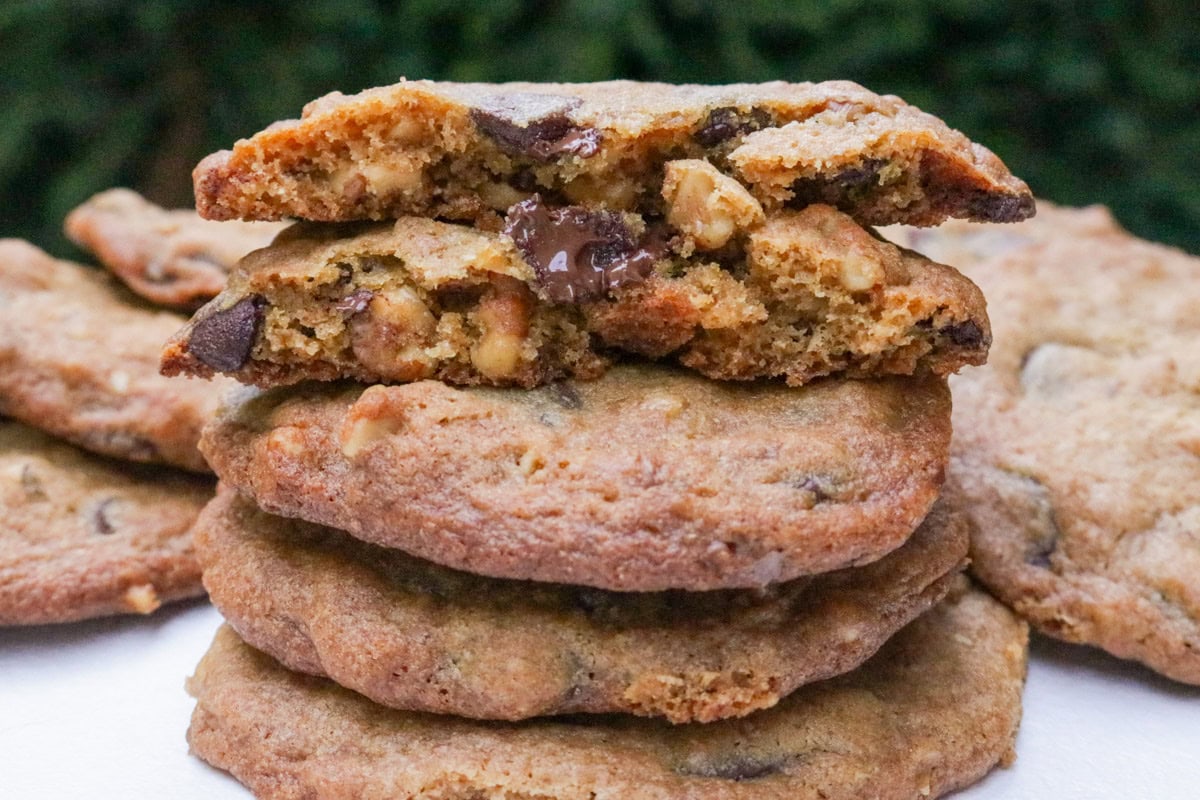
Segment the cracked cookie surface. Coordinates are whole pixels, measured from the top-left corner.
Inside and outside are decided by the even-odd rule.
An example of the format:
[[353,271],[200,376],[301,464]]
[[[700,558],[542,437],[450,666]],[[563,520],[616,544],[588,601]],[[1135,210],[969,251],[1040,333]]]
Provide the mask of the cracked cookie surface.
[[102,272],[53,258],[25,241],[0,239],[0,413],[24,421],[99,454],[140,462],[164,463],[199,472],[209,471],[196,446],[202,426],[214,411],[221,391],[233,382],[220,378],[217,383],[167,379],[157,372],[162,343],[184,322],[178,315],[152,308],[137,300]]
[[937,231],[915,231],[913,243],[957,262],[986,291],[996,336],[988,366],[953,379],[955,433],[949,483],[965,494],[964,504],[976,521],[972,537],[972,568],[977,577],[1042,631],[1065,640],[1096,645],[1120,657],[1138,660],[1176,680],[1200,685],[1200,405],[1200,316],[1200,258],[1129,236],[1103,208],[1058,209],[1047,205],[1035,220],[996,233],[960,223]]
[[[227,374],[263,386],[346,377],[368,382],[401,383],[430,377],[458,384],[535,386],[563,377],[596,377],[620,354],[673,360],[714,379],[782,378],[794,386],[831,374],[859,377],[927,372],[943,375],[985,361],[991,333],[982,295],[972,283],[953,269],[882,241],[826,204],[752,219],[752,228],[740,229],[736,210],[723,212],[731,222],[714,234],[712,216],[687,202],[669,238],[639,217],[527,203],[512,207],[504,234],[414,217],[366,227],[297,226],[238,265],[226,290],[169,343],[162,362],[167,374]],[[698,250],[691,238],[712,245],[717,235],[716,251]]]
[[161,208],[129,189],[115,188],[97,194],[71,212],[64,221],[64,233],[73,242],[91,253],[135,294],[157,305],[183,310],[193,310],[215,296],[224,288],[228,272],[245,254],[269,244],[286,225],[282,223],[234,221],[219,223],[203,219],[192,210],[169,210]]
[[936,797],[977,781],[998,763],[1009,764],[1019,719],[1026,664],[1027,626],[987,595],[962,582],[945,601],[894,636],[876,656],[855,672],[800,688],[775,707],[742,719],[687,726],[617,715],[491,723],[387,709],[322,679],[291,673],[239,641],[231,629],[223,628],[187,685],[197,701],[188,736],[193,753],[244,782],[259,798],[443,798],[449,800],[532,797],[560,800],[666,800],[703,797],[709,800],[846,800],[870,797],[885,800]]
[[210,598],[242,638],[297,671],[326,676],[387,706],[474,718],[514,720],[554,714],[624,712],[684,723],[743,716],[773,705],[799,686],[847,672],[869,657],[888,637],[940,600],[966,561],[967,526],[955,510],[940,503],[905,545],[871,564],[751,591],[620,593],[562,585],[493,579],[455,571],[356,540],[336,530],[265,514],[230,489],[223,489],[197,522],[195,540]]
[[950,406],[945,380],[928,377],[820,381],[798,389],[775,384],[719,383],[664,366],[615,366],[599,380],[557,383],[534,390],[450,387],[434,380],[394,386],[307,385],[262,393],[246,389],[206,428],[201,446],[218,476],[273,513],[306,519],[467,572],[631,591],[755,587],[874,560],[903,543],[936,499],[948,455]]
[[820,201],[842,208],[864,224],[935,224],[951,216],[988,221],[1015,221],[1033,214],[1032,195],[991,152],[898,98],[878,95],[850,82],[708,86],[681,86],[623,81],[588,84],[465,84],[408,81],[347,96],[335,93],[308,103],[300,120],[283,121],[200,162],[193,174],[198,211],[210,219],[278,219],[290,217],[321,221],[385,219],[411,215],[478,221],[539,191],[565,200],[622,211],[662,211],[659,198],[665,162],[681,158],[707,160],[741,183],[768,211]]
[[172,470],[123,463],[89,454],[14,421],[0,419],[0,625],[35,624],[68,621],[119,613],[150,613],[162,603],[203,594],[199,567],[191,543],[191,526],[212,493],[212,480]]

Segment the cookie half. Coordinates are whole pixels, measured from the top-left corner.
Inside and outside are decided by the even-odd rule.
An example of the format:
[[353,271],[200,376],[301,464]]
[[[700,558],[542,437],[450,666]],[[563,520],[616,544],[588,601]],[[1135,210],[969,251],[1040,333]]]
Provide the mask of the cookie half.
[[316,797],[324,799],[382,797],[498,798],[529,797],[577,800],[825,798],[897,800],[940,795],[976,781],[998,763],[1009,763],[1019,719],[1026,662],[1027,628],[999,603],[961,584],[950,598],[903,630],[863,667],[846,675],[801,688],[773,708],[743,719],[684,726],[617,715],[494,723],[390,710],[322,679],[292,673],[240,642],[230,628],[222,629],[188,685],[197,702],[188,736],[194,754],[230,772],[261,798]]
[[1176,680],[1200,684],[1200,356],[1195,343],[1200,340],[1200,258],[1136,239],[1120,229],[1104,209],[1048,209],[1034,221],[1013,228],[1004,242],[960,225],[944,248],[973,249],[977,257],[961,264],[985,288],[997,338],[988,367],[955,378],[953,482],[964,492],[976,529],[972,534],[972,568],[977,577],[1042,631],[1069,641],[1093,644],[1123,658],[1135,659]]
[[681,371],[647,365],[624,365],[595,381],[560,383],[533,390],[450,387],[434,380],[394,386],[307,385],[293,390],[243,391],[205,431],[202,447],[218,476],[270,512],[313,521],[465,572],[629,591],[755,587],[868,562],[900,546],[927,514],[937,496],[950,446],[949,397],[944,380],[933,377],[824,381],[796,389],[774,384],[721,384]]
[[[676,232],[655,233],[642,218],[576,207],[560,212],[529,204],[513,207],[506,232],[492,232],[415,217],[368,227],[297,226],[269,248],[252,253],[231,275],[229,287],[172,340],[163,354],[164,373],[208,376],[221,371],[262,386],[339,378],[395,383],[431,378],[462,384],[534,386],[565,377],[593,378],[605,369],[614,351],[677,361],[712,379],[782,378],[796,386],[831,373],[858,377],[926,372],[942,375],[985,361],[991,335],[982,293],[957,271],[882,241],[830,206],[816,205],[763,218],[760,210],[745,230],[729,227],[723,253],[703,252]],[[635,248],[596,270],[597,258],[627,246]],[[654,245],[636,244],[637,237],[659,239]]]
[[327,676],[387,706],[474,718],[513,720],[554,714],[620,712],[663,717],[678,723],[737,717],[774,705],[798,686],[847,672],[862,663],[894,632],[940,600],[966,561],[966,523],[951,509],[939,505],[905,545],[872,564],[756,590],[706,592],[618,593],[561,585],[492,579],[455,571],[359,541],[331,529],[269,515],[227,488],[208,506],[196,527],[196,546],[210,598],[243,639],[297,671]]
[[292,217],[322,221],[389,219],[411,215],[478,221],[537,192],[613,211],[661,210],[664,163],[682,158],[705,160],[739,183],[768,211],[820,201],[843,209],[865,224],[936,224],[948,217],[1011,222],[1033,214],[1033,197],[990,151],[894,96],[880,96],[850,82],[708,86],[677,86],[623,81],[587,84],[465,84],[406,81],[348,96],[335,93],[309,103],[300,120],[280,122],[201,161],[193,175],[198,211],[209,219],[277,219]]
[[110,614],[152,612],[162,603],[203,594],[200,571],[191,543],[191,527],[213,491],[212,480],[170,470],[132,465],[93,456],[11,420],[0,420],[0,626],[71,621]]
[[71,241],[90,252],[136,294],[158,305],[184,310],[193,310],[214,297],[224,288],[228,272],[246,254],[269,244],[285,223],[239,222],[218,223],[203,219],[192,210],[166,210],[148,201],[132,190],[116,188],[97,194],[69,214],[64,223],[64,232]]
[[157,374],[161,345],[184,322],[181,317],[143,305],[99,271],[53,258],[28,242],[0,239],[0,413],[26,422],[96,453],[134,461],[164,463],[199,472],[209,471],[196,446],[202,425],[215,409],[220,391],[230,382],[173,381]]

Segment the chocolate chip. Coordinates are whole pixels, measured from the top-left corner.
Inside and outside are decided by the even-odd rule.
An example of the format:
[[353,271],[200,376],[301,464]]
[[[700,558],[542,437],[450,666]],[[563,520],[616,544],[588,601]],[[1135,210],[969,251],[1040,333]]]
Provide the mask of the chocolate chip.
[[117,531],[111,516],[113,507],[118,501],[114,498],[108,498],[101,501],[92,508],[89,518],[90,524],[94,532],[100,535],[111,535]]
[[792,186],[793,198],[789,205],[801,207],[815,203],[825,203],[845,210],[856,198],[876,184],[876,178],[887,163],[886,159],[866,159],[861,163],[830,175],[819,176],[797,180]]
[[665,255],[655,243],[638,244],[621,215],[611,211],[591,211],[577,205],[550,210],[538,194],[508,209],[504,232],[510,236],[536,274],[538,281],[553,303],[581,303],[601,298],[613,289],[642,282],[651,274],[654,263]]
[[980,348],[985,342],[985,337],[979,325],[972,320],[952,324],[939,329],[939,333],[959,347],[973,349]]
[[774,121],[770,113],[760,108],[751,109],[748,114],[742,114],[736,107],[721,107],[711,110],[705,120],[693,134],[693,138],[704,147],[714,147],[736,137],[774,125]]
[[20,475],[20,485],[22,490],[25,494],[27,500],[36,501],[48,499],[41,480],[34,469],[31,465],[26,464],[22,467]]
[[1012,195],[981,191],[968,196],[965,201],[965,207],[970,219],[998,223],[1022,221],[1031,217],[1036,213],[1036,203],[1031,194]]
[[797,489],[811,493],[815,504],[824,502],[834,497],[835,491],[834,481],[827,476],[811,475],[805,477],[794,484]]
[[583,402],[581,397],[576,389],[572,384],[564,382],[557,382],[548,385],[546,390],[551,399],[558,405],[565,409],[572,410],[578,410],[582,408]]
[[698,777],[718,778],[739,782],[760,779],[780,772],[789,759],[783,758],[769,759],[740,755],[736,755],[722,761],[704,762],[698,760],[694,763],[686,764],[676,770],[679,774]]
[[265,299],[260,296],[251,296],[243,299],[231,307],[217,311],[197,321],[194,325],[187,346],[189,352],[203,363],[219,371],[237,371],[248,361],[262,321]]
[[352,315],[360,313],[366,309],[375,295],[373,291],[366,289],[359,289],[338,301],[334,305],[334,309],[339,312],[345,314]]
[[527,156],[539,161],[548,161],[559,155],[568,154],[586,158],[594,156],[598,151],[601,138],[598,130],[577,125],[567,116],[567,112],[579,104],[579,99],[529,93],[499,96],[471,110],[470,116],[477,128],[496,143],[503,152],[516,156]]

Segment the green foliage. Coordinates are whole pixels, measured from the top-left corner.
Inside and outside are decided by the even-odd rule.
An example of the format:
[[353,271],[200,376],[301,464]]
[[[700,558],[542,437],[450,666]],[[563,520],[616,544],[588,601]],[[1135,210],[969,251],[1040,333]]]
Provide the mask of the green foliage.
[[1037,0],[1008,4],[955,0],[832,0],[828,2],[583,0],[529,2],[318,0],[307,2],[43,2],[0,4],[0,51],[5,54],[0,96],[0,232],[28,237],[61,253],[60,220],[73,205],[109,185],[133,185],[168,205],[188,203],[190,167],[201,157],[280,118],[297,115],[304,102],[333,89],[350,92],[405,76],[461,80],[593,80],[615,77],[702,82],[851,78],[877,91],[899,94],[991,147],[1043,197],[1071,204],[1106,203],[1134,232],[1200,252],[1200,22],[1193,3]]

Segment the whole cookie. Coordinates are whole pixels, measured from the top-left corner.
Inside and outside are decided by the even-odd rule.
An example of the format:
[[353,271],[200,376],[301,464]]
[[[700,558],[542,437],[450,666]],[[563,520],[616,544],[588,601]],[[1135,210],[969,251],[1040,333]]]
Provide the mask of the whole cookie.
[[505,723],[491,723],[389,710],[324,680],[292,673],[240,642],[230,628],[223,628],[187,686],[198,702],[187,737],[194,754],[231,773],[261,798],[392,798],[598,800],[689,799],[722,800],[906,800],[935,797],[978,780],[997,763],[1009,763],[1019,719],[1026,661],[1027,627],[985,594],[959,586],[950,598],[899,633],[866,665],[847,675],[801,688],[773,708],[743,719],[684,726],[617,715]]
[[63,622],[117,613],[149,613],[165,602],[203,594],[199,567],[191,543],[191,527],[212,492],[212,480],[164,469],[136,466],[93,456],[11,420],[0,420],[0,625]]
[[132,190],[115,188],[97,194],[69,214],[64,223],[64,232],[71,241],[89,251],[136,294],[156,304],[190,311],[218,294],[224,287],[229,270],[250,251],[266,246],[283,227],[284,223],[242,222],[218,223],[202,219],[192,210],[166,210],[148,201]]
[[880,96],[850,82],[705,86],[618,81],[587,84],[469,84],[406,81],[349,96],[333,93],[307,104],[301,120],[284,121],[203,160],[193,173],[197,208],[208,219],[278,219],[290,217],[322,221],[390,219],[406,215],[481,220],[537,192],[616,212],[656,207],[664,182],[664,163],[681,158],[706,161],[740,184],[768,211],[820,202],[840,207],[865,224],[935,224],[951,216],[987,221],[1014,221],[1031,216],[1035,207],[1027,186],[1009,173],[995,155],[937,119],[892,96]]
[[169,464],[204,473],[209,470],[196,447],[202,425],[215,409],[220,391],[230,382],[173,381],[157,374],[161,345],[184,321],[176,315],[152,309],[137,301],[101,272],[53,258],[27,242],[0,239],[0,412],[45,430],[93,452],[129,460]]
[[[231,275],[228,287],[165,347],[163,372],[208,376],[221,371],[262,386],[339,378],[395,384],[433,377],[450,383],[533,386],[565,377],[594,378],[611,360],[612,351],[677,361],[712,379],[784,378],[794,386],[831,374],[860,377],[927,372],[943,375],[986,360],[990,332],[982,294],[955,270],[885,243],[830,206],[817,204],[762,220],[761,210],[748,229],[724,231],[735,245],[719,264],[676,232],[664,234],[640,220],[632,227],[613,213],[518,204],[510,216],[525,226],[507,235],[417,217],[352,229],[322,225],[296,226],[274,244],[245,258]],[[632,247],[606,263],[610,274],[594,270],[601,249]],[[649,240],[667,235],[670,240],[634,249],[633,227]]]
[[[989,366],[954,379],[954,453],[950,473],[973,517],[972,568],[977,577],[1042,631],[1062,639],[1096,645],[1120,657],[1135,659],[1176,680],[1200,684],[1200,396],[1200,259],[1128,236],[1102,209],[1046,209],[1036,220],[1011,228],[1012,239],[999,243],[967,226],[956,226],[947,245],[978,256],[960,263],[985,290],[996,334]],[[937,234],[920,233],[927,243]]]
[[578,712],[620,712],[663,717],[678,723],[737,717],[771,706],[799,686],[851,670],[870,656],[890,635],[941,599],[966,560],[966,526],[954,510],[938,505],[906,544],[872,564],[756,590],[710,592],[618,593],[561,585],[492,579],[454,571],[358,541],[331,529],[268,515],[226,488],[207,508],[196,526],[196,546],[210,598],[243,639],[295,670],[326,676],[387,706],[474,718],[511,720]]
[[433,380],[398,386],[314,386],[258,393],[247,389],[206,428],[201,447],[217,475],[272,513],[318,522],[441,564],[478,574],[634,591],[755,587],[868,562],[898,547],[921,522],[937,496],[950,446],[949,397],[944,380],[932,377],[822,381],[798,389],[774,384],[726,384],[654,365],[624,365],[593,381],[560,383],[534,390],[451,387]]

